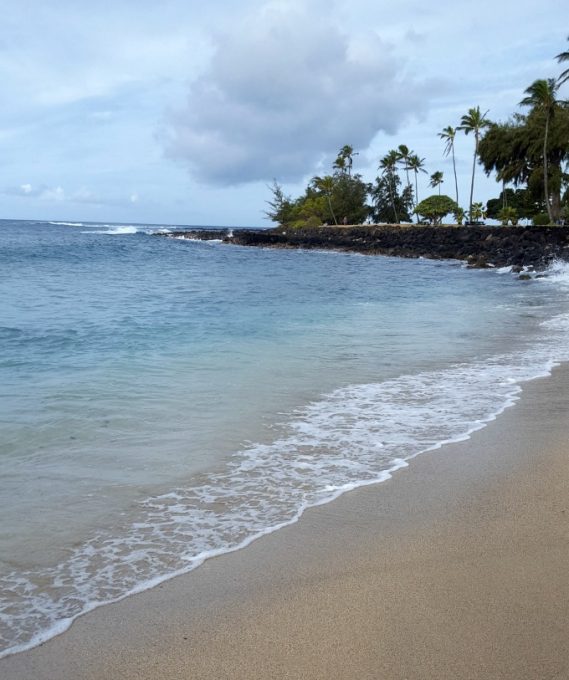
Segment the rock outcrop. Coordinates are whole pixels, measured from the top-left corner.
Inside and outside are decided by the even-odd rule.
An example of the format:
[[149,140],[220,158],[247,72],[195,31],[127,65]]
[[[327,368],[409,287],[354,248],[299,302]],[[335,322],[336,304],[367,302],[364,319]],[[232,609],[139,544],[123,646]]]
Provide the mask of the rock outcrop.
[[269,230],[237,229],[233,231],[205,231],[195,230],[170,234],[172,236],[204,240],[221,239],[225,242],[245,246],[284,248],[329,249],[412,258],[453,259],[463,260],[474,268],[512,266],[520,270],[524,267],[544,267],[554,258],[569,259],[569,227],[439,226],[405,225],[367,225],[344,227],[319,227],[295,229],[280,228]]
[[237,232],[228,240],[239,245],[271,247],[332,249],[412,258],[452,259],[465,260],[472,267],[505,266],[523,267],[530,266],[539,267],[547,265],[553,258],[569,259],[569,227],[519,227],[390,225],[373,226],[325,227],[302,229],[245,230]]

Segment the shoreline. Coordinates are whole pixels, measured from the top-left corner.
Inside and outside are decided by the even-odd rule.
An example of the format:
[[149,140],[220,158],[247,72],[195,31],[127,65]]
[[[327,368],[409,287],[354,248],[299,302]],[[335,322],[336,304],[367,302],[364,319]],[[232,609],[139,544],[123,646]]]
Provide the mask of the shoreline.
[[292,228],[281,227],[263,230],[245,229],[227,230],[223,232],[207,230],[183,230],[160,235],[168,238],[203,240],[219,239],[221,232],[223,242],[241,246],[279,248],[327,249],[371,255],[383,255],[408,258],[450,259],[466,261],[469,267],[479,268],[512,266],[518,272],[527,267],[543,269],[556,258],[565,259],[569,258],[569,227],[473,226],[444,225],[432,226],[408,224],[398,225],[384,224],[380,225],[353,225],[330,227]]
[[[209,560],[198,569],[143,593],[85,614],[65,633],[32,650],[0,659],[0,669],[10,680],[22,678],[53,679],[126,677],[150,678],[348,677],[348,659],[354,677],[419,678],[562,678],[569,664],[561,639],[569,638],[566,571],[557,569],[569,558],[567,543],[558,543],[560,527],[545,523],[539,502],[551,491],[546,507],[556,504],[555,519],[567,521],[563,497],[553,491],[569,487],[566,416],[569,400],[564,384],[569,375],[566,364],[550,377],[524,384],[521,400],[465,442],[450,444],[420,456],[386,483],[358,488],[323,506],[308,509],[299,522],[263,537],[244,549]],[[493,634],[504,636],[503,626],[517,629],[526,646],[516,647],[511,639],[506,665],[497,657],[491,672],[470,675],[442,637],[424,628],[435,608],[447,606],[448,620],[460,627],[467,603],[479,613],[468,634],[480,643],[490,641],[483,629],[493,624],[481,604],[484,595],[497,605],[490,610],[500,621]],[[483,550],[491,529],[501,522],[509,528],[494,548],[510,542],[509,571],[480,575],[480,554],[496,567],[496,555]],[[528,658],[528,625],[541,648],[558,646],[559,654],[539,676],[535,662],[526,673],[513,662],[515,654]],[[540,577],[540,583],[532,581],[532,598],[514,588],[520,560],[527,564],[528,574]],[[422,635],[431,642],[420,653],[412,639],[397,641],[387,623]],[[531,614],[538,586],[544,590],[540,624],[511,615],[520,609]],[[430,606],[426,619],[412,617],[417,605],[429,599],[430,587],[440,596]],[[479,654],[468,646],[458,654],[480,666]],[[456,580],[457,567],[470,574],[470,581]],[[369,603],[384,609],[385,617],[375,618]],[[371,642],[370,636],[390,649],[387,655]],[[452,603],[446,600],[445,582],[454,594]],[[528,530],[538,525],[542,537]],[[384,669],[383,674],[372,674],[372,667]],[[429,667],[433,674],[418,672]],[[526,544],[531,550],[515,550]],[[410,574],[404,566],[415,565]]]

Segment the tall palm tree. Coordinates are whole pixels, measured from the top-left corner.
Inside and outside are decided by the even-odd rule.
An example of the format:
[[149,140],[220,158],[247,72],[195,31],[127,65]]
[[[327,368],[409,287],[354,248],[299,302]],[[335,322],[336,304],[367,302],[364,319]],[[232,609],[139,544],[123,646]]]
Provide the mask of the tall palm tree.
[[[557,80],[559,86],[563,84],[569,80],[569,68],[561,73]],[[563,63],[569,61],[569,50],[565,50],[567,51],[562,52],[555,57],[559,63]]]
[[409,164],[409,160],[411,157],[412,153],[406,145],[402,144],[398,146],[397,151],[399,155],[399,160],[403,161],[403,167],[406,173],[407,185],[409,188],[410,184],[409,170],[410,170]]
[[395,179],[394,174],[400,157],[398,152],[394,150],[390,150],[380,161],[379,168],[381,169],[383,174],[387,181],[389,189],[391,201],[396,223],[399,223],[399,219],[396,207],[395,198]]
[[438,191],[439,197],[441,192],[441,184],[444,182],[443,177],[443,172],[439,171],[435,171],[430,177],[430,181],[429,186],[434,188],[438,187]]
[[[418,175],[420,171],[426,174],[427,171],[424,169],[424,165],[425,159],[421,159],[415,154],[410,156],[408,163],[409,169],[413,171],[415,175],[415,208],[419,202],[418,191]],[[417,222],[419,222],[419,215],[417,215]]]
[[340,150],[336,159],[334,163],[334,168],[339,170],[343,173],[347,172],[350,176],[353,164],[353,157],[359,154],[352,149],[354,148],[350,145],[344,145]]
[[459,202],[458,187],[455,157],[455,144],[456,129],[451,126],[447,126],[437,135],[445,141],[445,148],[444,153],[445,157],[450,154],[452,155],[453,169],[455,182],[456,200],[457,206]]
[[475,147],[474,152],[469,207],[469,218],[472,222],[472,213],[473,201],[474,183],[477,157],[481,131],[491,123],[486,118],[487,111],[482,115],[479,106],[469,109],[467,114],[463,115],[461,119],[461,124],[458,129],[463,131],[467,136],[471,131],[474,135],[475,141]]
[[523,106],[530,106],[534,110],[541,110],[545,115],[544,139],[543,144],[543,162],[544,184],[545,201],[548,215],[550,222],[553,222],[552,211],[550,202],[548,180],[548,155],[547,151],[548,143],[549,127],[551,119],[554,114],[558,104],[556,96],[559,85],[555,79],[551,78],[547,79],[538,79],[524,91],[527,96],[519,104]]

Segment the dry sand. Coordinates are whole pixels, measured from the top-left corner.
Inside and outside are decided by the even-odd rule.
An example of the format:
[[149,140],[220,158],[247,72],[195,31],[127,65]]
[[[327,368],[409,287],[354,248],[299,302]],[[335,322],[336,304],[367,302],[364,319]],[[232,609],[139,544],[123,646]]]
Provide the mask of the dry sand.
[[292,678],[327,679],[370,678],[392,680],[565,680],[569,679],[569,369],[557,369],[552,378],[527,384],[521,401],[469,441],[420,456],[388,482],[349,493],[333,503],[308,511],[299,523],[257,541],[245,550],[211,560],[194,572],[115,605],[103,607],[79,619],[68,632],[32,651],[0,660],[1,680],[167,680]]

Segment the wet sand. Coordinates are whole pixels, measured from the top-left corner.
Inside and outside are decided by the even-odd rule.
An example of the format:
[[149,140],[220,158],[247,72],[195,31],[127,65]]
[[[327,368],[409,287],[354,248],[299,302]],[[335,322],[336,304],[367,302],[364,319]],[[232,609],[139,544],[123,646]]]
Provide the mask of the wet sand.
[[348,493],[331,504],[308,511],[298,524],[260,539],[244,550],[210,560],[196,571],[147,592],[82,616],[66,633],[33,650],[0,660],[1,680],[163,680],[299,678],[373,678],[389,680],[568,680],[569,668],[569,367],[562,367],[550,378],[527,383],[519,403],[469,440],[419,456],[387,482]]

